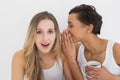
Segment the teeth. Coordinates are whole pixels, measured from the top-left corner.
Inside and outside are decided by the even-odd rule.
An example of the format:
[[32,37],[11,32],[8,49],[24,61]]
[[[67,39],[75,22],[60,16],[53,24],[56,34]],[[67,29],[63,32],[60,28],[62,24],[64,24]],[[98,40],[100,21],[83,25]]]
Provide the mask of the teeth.
[[41,44],[44,46],[48,46],[50,44]]

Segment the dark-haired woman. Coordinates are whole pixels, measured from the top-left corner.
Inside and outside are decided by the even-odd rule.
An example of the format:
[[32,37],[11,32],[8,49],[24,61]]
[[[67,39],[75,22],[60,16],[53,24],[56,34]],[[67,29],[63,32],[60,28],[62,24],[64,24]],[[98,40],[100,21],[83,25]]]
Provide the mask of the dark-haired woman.
[[[99,14],[97,12],[94,6],[90,5],[83,4],[78,6],[77,6],[70,10],[68,20],[68,28],[63,32],[62,37],[62,45],[65,56],[66,55],[71,71],[74,78],[74,80],[82,80],[82,78],[85,80],[120,80],[120,44],[116,42],[109,40],[100,38],[98,35],[100,32],[102,24],[102,16]],[[90,76],[92,77],[87,77],[87,76],[83,74],[82,66],[86,64],[89,60],[90,61],[93,60],[101,62],[102,66],[103,67],[99,68],[86,67],[86,74]],[[81,45],[77,46],[76,45],[77,42],[81,42]]]

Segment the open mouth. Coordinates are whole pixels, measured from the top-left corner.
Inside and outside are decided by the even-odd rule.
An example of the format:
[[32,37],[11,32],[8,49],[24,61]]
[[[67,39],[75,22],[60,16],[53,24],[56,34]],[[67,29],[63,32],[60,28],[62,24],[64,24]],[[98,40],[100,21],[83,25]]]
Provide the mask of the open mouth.
[[47,47],[51,44],[47,43],[42,43],[41,45],[46,48]]

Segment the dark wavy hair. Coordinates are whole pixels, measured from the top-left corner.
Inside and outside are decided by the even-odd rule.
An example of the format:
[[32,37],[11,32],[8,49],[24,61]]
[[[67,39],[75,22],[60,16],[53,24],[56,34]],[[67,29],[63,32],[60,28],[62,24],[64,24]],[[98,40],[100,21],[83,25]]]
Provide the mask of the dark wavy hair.
[[79,5],[70,10],[69,15],[72,13],[77,13],[78,15],[78,20],[87,25],[88,25],[92,24],[94,28],[93,29],[92,33],[96,35],[99,34],[100,34],[100,32],[102,24],[102,16],[99,14],[97,12],[94,6],[90,5],[83,4]]

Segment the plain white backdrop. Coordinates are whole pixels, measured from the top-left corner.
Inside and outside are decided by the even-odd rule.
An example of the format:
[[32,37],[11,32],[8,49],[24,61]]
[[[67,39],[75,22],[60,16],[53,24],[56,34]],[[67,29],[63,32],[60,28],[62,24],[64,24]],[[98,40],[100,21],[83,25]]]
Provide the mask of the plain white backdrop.
[[83,4],[90,4],[96,7],[96,9],[103,17],[103,23],[100,37],[101,37],[116,41],[120,43],[120,24],[119,26],[120,20],[120,9],[119,11],[120,5],[120,1],[118,0],[0,0],[0,80],[11,80],[11,63],[13,54],[18,50],[22,49],[23,45],[25,39],[28,26],[31,19],[35,14],[41,11],[48,11],[54,14],[55,18],[56,17],[60,27],[60,31],[62,32],[67,26],[67,19],[69,10],[76,6],[76,5]]

